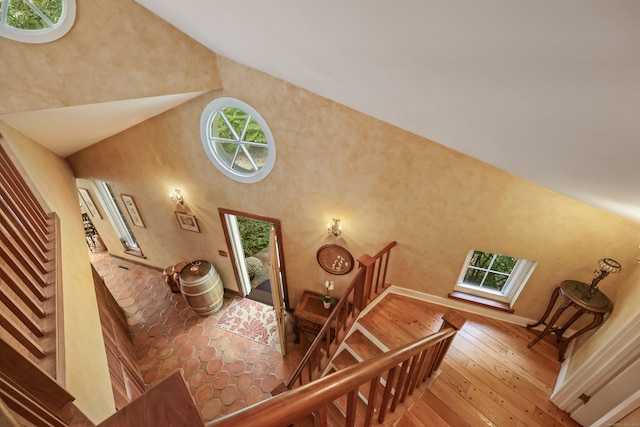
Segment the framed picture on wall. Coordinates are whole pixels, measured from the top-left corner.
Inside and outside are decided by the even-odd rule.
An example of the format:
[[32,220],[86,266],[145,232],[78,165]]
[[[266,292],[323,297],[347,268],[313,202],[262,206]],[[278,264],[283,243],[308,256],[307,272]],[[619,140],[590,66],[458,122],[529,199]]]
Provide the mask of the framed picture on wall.
[[120,194],[126,209],[134,225],[140,227],[145,228],[144,222],[143,222],[137,207],[134,200],[133,196],[125,194]]
[[88,190],[84,188],[78,188],[79,193],[83,204],[86,209],[92,216],[97,218],[102,219],[100,214],[94,203]]
[[175,212],[181,229],[200,233],[200,230],[195,216],[187,213],[181,212]]

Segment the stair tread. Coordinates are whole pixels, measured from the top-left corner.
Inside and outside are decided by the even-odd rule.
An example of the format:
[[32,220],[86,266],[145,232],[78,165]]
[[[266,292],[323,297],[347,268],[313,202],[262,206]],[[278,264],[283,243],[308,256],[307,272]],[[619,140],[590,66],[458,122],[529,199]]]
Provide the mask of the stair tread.
[[[432,304],[425,301],[402,295],[392,293],[388,293],[364,316],[356,322],[366,331],[355,328],[345,341],[347,348],[343,348],[333,359],[332,363],[335,368],[330,369],[327,374],[346,368],[355,364],[360,360],[367,360],[385,352],[375,342],[381,343],[389,349],[393,349],[434,333],[440,329],[442,322],[442,312]],[[371,381],[367,382],[359,386],[356,407],[356,425],[360,425],[366,416],[367,406],[365,402],[369,397]],[[329,418],[329,425],[343,425],[347,407],[347,395],[333,401],[339,415],[330,411]],[[404,413],[413,402],[424,390],[423,388],[415,395],[407,398],[407,406],[387,415],[384,425],[398,425],[399,419],[403,417]],[[378,391],[376,395],[374,406],[376,410],[374,420],[378,418],[378,413],[384,390],[384,386],[378,382]],[[415,414],[406,417],[407,425],[422,426],[423,419]],[[386,371],[382,378],[386,380]]]
[[401,295],[393,294],[388,294],[358,322],[390,349],[407,344],[419,338],[429,335],[438,331],[442,322],[441,317],[434,312],[432,305],[426,302]]
[[338,355],[333,358],[333,364],[339,369],[344,369],[350,366],[357,364],[359,362],[348,350],[342,349]]
[[362,360],[366,360],[373,357],[383,353],[383,350],[378,347],[368,338],[367,338],[361,331],[357,330],[349,336],[346,341],[347,345],[353,349],[362,359]]

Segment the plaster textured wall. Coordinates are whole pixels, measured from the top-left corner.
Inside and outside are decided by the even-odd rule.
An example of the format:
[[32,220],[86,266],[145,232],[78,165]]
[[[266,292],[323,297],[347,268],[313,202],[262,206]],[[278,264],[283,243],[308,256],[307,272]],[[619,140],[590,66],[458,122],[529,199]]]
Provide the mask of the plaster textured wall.
[[106,357],[87,247],[84,237],[76,185],[74,177],[68,163],[25,136],[15,131],[0,121],[0,132],[50,210],[57,213],[60,219],[61,235],[65,347],[66,367],[66,389],[76,398],[75,405],[97,424],[115,411],[115,406]]
[[12,77],[0,80],[0,92],[3,98],[0,104],[0,114],[163,95],[220,88],[220,79],[217,73],[216,58],[210,51],[133,1],[129,0],[112,0],[106,8],[103,2],[77,0],[77,19],[69,33],[57,41],[43,44],[28,44],[0,38],[0,57],[11,59],[0,61],[1,75]]
[[[590,281],[598,259],[607,256],[618,260],[628,268],[602,282],[602,289],[614,298],[617,282],[623,281],[635,265],[638,224],[588,206],[538,186],[503,171],[227,59],[219,58],[224,87],[71,156],[68,160],[79,178],[99,178],[112,182],[117,192],[134,195],[148,228],[134,230],[150,265],[162,268],[178,261],[202,258],[212,261],[223,277],[226,288],[237,290],[230,260],[219,256],[217,250],[226,249],[217,209],[223,207],[281,219],[291,301],[294,305],[305,288],[322,292],[322,284],[329,276],[314,261],[318,247],[331,241],[343,245],[357,258],[364,253],[374,253],[390,241],[397,240],[399,245],[393,252],[389,280],[397,285],[443,297],[451,291],[468,250],[474,248],[535,260],[540,263],[515,305],[516,314],[535,319],[543,312],[553,287],[566,278]],[[202,148],[197,123],[206,103],[219,96],[232,96],[244,100],[257,109],[270,125],[277,144],[277,163],[268,178],[256,184],[239,184],[223,176],[210,164]],[[175,187],[183,190],[189,210],[197,216],[203,232],[199,234],[179,230],[167,193]],[[326,223],[335,216],[342,219],[344,235],[336,240],[326,235]],[[347,285],[352,275],[334,277],[339,291]]]

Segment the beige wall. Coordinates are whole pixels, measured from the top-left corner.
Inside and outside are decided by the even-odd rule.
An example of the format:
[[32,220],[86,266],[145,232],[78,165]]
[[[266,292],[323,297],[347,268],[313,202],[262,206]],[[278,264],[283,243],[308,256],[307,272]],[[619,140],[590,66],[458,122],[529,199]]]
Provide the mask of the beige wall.
[[[221,272],[226,288],[237,290],[230,260],[219,256],[217,250],[226,248],[217,210],[220,206],[281,219],[290,293],[294,305],[304,289],[320,291],[327,274],[314,261],[318,247],[335,240],[326,236],[326,223],[333,217],[341,217],[345,235],[336,242],[348,248],[355,257],[374,252],[393,239],[399,243],[393,254],[389,279],[394,284],[444,297],[451,291],[468,250],[475,248],[536,260],[539,264],[515,306],[517,315],[536,319],[544,309],[554,286],[567,277],[589,282],[598,259],[607,256],[621,261],[624,272],[608,277],[600,286],[614,298],[617,282],[623,282],[634,268],[639,225],[552,192],[476,160],[352,110],[227,59],[219,58],[224,90],[208,94],[68,158],[79,178],[99,178],[112,182],[116,193],[133,194],[148,228],[134,230],[150,265],[162,268],[182,260],[209,259]],[[277,161],[271,175],[256,184],[240,184],[223,176],[209,161],[202,148],[198,126],[200,114],[209,101],[220,96],[233,96],[246,101],[259,111],[270,126],[277,144]],[[179,230],[167,193],[174,188],[181,188],[190,211],[196,215],[204,232],[200,234]],[[333,277],[342,289],[352,275]]]
[[66,389],[76,398],[75,403],[91,420],[97,423],[115,411],[115,405],[110,380],[89,259],[81,217],[77,191],[74,178],[68,163],[25,136],[15,131],[0,121],[0,132],[8,144],[9,150],[13,153],[50,210],[57,213],[60,219],[61,236],[66,378]]
[[2,75],[12,77],[0,79],[0,91],[2,98],[0,114],[95,103],[216,89],[220,87],[220,78],[216,71],[216,56],[209,51],[132,0],[111,0],[106,8],[102,1],[77,0],[77,16],[74,26],[67,35],[52,43],[30,44],[17,42],[0,37],[0,57],[12,59],[0,61]]

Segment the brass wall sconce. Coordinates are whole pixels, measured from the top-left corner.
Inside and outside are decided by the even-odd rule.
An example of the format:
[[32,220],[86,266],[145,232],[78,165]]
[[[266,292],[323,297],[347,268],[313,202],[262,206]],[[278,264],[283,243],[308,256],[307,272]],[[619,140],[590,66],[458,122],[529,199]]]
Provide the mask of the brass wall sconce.
[[598,264],[599,270],[594,270],[595,277],[592,281],[587,296],[589,298],[593,297],[598,290],[597,285],[600,281],[604,279],[608,274],[620,272],[622,267],[620,263],[612,259],[608,258],[604,258],[600,260],[599,259]]
[[175,189],[174,191],[169,193],[170,200],[184,208],[184,206],[185,202],[183,197],[181,194],[179,189]]
[[340,219],[334,218],[333,219],[333,224],[329,223],[327,224],[328,234],[332,234],[333,236],[338,237],[342,234],[342,228],[340,224]]

